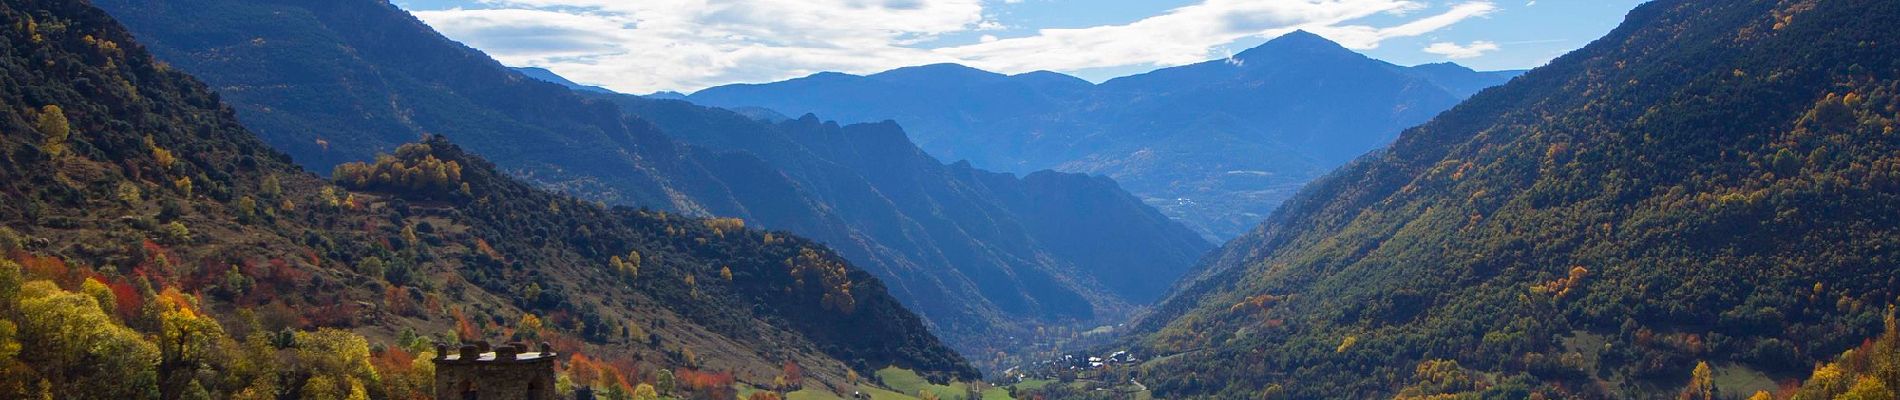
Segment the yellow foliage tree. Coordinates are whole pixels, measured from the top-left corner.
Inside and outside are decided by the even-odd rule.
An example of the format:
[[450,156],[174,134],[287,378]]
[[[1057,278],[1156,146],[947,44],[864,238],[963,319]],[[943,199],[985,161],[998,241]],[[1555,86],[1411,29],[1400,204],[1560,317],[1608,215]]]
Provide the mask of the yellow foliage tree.
[[114,308],[117,303],[116,296],[107,285],[95,278],[87,278],[81,285],[80,292],[92,298],[97,302],[101,313],[111,317],[114,313]]
[[635,400],[656,400],[660,398],[654,386],[645,383],[641,383],[634,387],[631,398]]
[[1835,398],[1835,400],[1895,400],[1895,393],[1879,378],[1872,376],[1863,376],[1845,393]]
[[[163,388],[168,391],[175,391],[195,383],[196,372],[220,355],[225,338],[222,327],[213,319],[200,313],[197,308],[195,300],[173,288],[166,288],[154,300],[159,310],[159,330],[157,339],[161,357],[158,369]],[[174,398],[179,393],[171,392],[164,395],[168,398]]]
[[138,185],[129,181],[118,183],[116,190],[116,197],[121,201],[129,205],[138,203],[142,198],[142,192]]
[[159,362],[158,350],[138,333],[112,321],[94,298],[83,294],[64,291],[51,282],[37,281],[24,284],[20,289],[16,323],[21,350],[17,359],[34,366],[53,398],[142,398],[157,391],[157,376],[151,367]]
[[1712,369],[1707,362],[1699,362],[1692,372],[1689,384],[1677,398],[1684,400],[1715,400],[1717,395]]
[[518,324],[516,332],[523,338],[530,340],[538,339],[544,326],[543,321],[535,315],[531,313],[526,313]]
[[399,147],[395,155],[381,155],[372,163],[355,162],[339,165],[333,169],[332,177],[337,183],[359,189],[419,191],[440,194],[467,194],[462,179],[463,167],[456,161],[442,160],[435,157],[430,146],[425,144],[409,144]]
[[[339,398],[350,396],[366,383],[375,383],[379,381],[377,373],[370,363],[369,347],[366,339],[348,331],[327,328],[309,332],[298,332],[294,334],[297,359],[301,361],[300,367],[310,376],[336,377],[326,383],[329,387],[317,394]],[[311,383],[306,383],[306,390],[317,381],[313,378]]]
[[824,290],[822,302],[826,307],[849,314],[855,311],[855,297],[852,292],[854,284],[849,275],[849,269],[843,262],[836,260],[810,248],[802,248],[798,256],[784,261],[797,285],[802,286],[808,283],[811,277],[816,277]]
[[176,158],[172,152],[158,145],[152,135],[146,135],[144,141],[146,145],[153,155],[154,159],[162,168],[170,169],[176,164]]
[[1427,360],[1419,364],[1415,369],[1414,382],[1400,391],[1399,395],[1394,398],[1400,400],[1441,398],[1471,391],[1479,387],[1478,382],[1454,360]]
[[70,123],[62,108],[56,105],[45,105],[39,111],[35,127],[44,137],[42,144],[43,149],[48,153],[56,157],[64,154],[71,132]]

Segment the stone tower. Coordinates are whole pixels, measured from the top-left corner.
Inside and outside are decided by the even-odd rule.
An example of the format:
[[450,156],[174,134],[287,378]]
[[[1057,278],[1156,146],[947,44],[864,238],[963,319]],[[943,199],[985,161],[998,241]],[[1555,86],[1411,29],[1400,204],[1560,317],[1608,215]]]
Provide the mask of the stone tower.
[[527,344],[511,343],[493,348],[485,341],[461,346],[453,355],[445,345],[437,344],[435,388],[436,400],[555,400],[555,354],[547,343],[541,343],[537,352],[528,352]]

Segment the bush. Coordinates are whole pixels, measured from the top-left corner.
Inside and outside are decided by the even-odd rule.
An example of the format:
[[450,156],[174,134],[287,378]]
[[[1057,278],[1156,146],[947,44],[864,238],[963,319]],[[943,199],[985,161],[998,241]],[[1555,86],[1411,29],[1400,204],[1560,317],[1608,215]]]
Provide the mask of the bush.
[[189,244],[192,240],[189,230],[185,224],[181,221],[173,221],[159,227],[159,241],[169,244]]

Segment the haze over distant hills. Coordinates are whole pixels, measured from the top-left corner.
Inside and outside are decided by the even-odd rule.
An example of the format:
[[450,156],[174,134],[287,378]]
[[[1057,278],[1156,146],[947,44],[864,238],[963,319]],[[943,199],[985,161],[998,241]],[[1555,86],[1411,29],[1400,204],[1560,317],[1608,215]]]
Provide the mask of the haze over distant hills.
[[887,283],[893,295],[924,317],[950,345],[987,363],[999,352],[1037,341],[1036,334],[1110,322],[1159,297],[1211,244],[1104,179],[1062,173],[996,174],[963,164],[945,165],[916,148],[895,124],[839,125],[814,116],[787,118],[764,112],[739,113],[676,102],[572,90],[523,75],[440,35],[397,7],[381,1],[261,2],[234,0],[96,1],[117,16],[162,59],[209,82],[259,136],[313,170],[328,171],[341,162],[364,160],[425,135],[442,134],[521,179],[598,201],[699,215],[743,218],[754,227],[790,231],[822,242]]
[[1182,220],[1207,237],[1223,240],[1239,235],[1272,210],[1302,184],[1351,159],[1387,143],[1401,130],[1422,122],[1484,88],[1505,82],[1522,72],[1477,72],[1451,63],[1403,67],[1362,56],[1315,34],[1295,32],[1229,58],[1110,80],[1099,85],[1054,72],[1035,72],[1009,76],[948,64],[904,68],[866,76],[826,72],[784,82],[713,87],[688,96],[688,101],[718,107],[761,107],[789,115],[813,113],[848,122],[898,121],[924,150],[945,160],[970,160],[976,167],[1021,172],[1049,169],[1109,176],[1171,217]]

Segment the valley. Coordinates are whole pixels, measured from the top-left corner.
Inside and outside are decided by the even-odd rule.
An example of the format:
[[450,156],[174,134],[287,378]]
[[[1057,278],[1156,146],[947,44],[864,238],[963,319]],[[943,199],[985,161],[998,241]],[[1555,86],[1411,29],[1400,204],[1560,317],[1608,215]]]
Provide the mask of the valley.
[[209,83],[259,137],[307,169],[324,173],[345,162],[367,160],[421,137],[440,134],[496,163],[507,174],[548,189],[607,204],[704,217],[739,218],[753,227],[785,231],[817,240],[873,274],[955,348],[986,368],[1011,362],[1044,338],[1126,320],[1141,305],[1153,302],[1212,245],[1104,178],[1050,172],[1003,174],[936,160],[910,144],[905,129],[895,124],[838,124],[816,116],[762,122],[733,111],[589,91],[575,91],[521,75],[475,50],[449,40],[394,5],[372,0],[322,2],[207,0],[128,1],[104,0],[94,3],[119,17],[162,59]]
[[[588,2],[584,0],[0,0],[0,399],[550,400],[1497,399],[1866,400],[1900,397],[1900,24],[1900,3],[1887,0],[1655,0],[1639,3],[1167,1],[1168,7],[1050,2]],[[1592,41],[1494,41],[1498,34],[1565,31],[1590,6],[1624,15]],[[1119,13],[1149,15],[1127,25],[1048,18]]]

